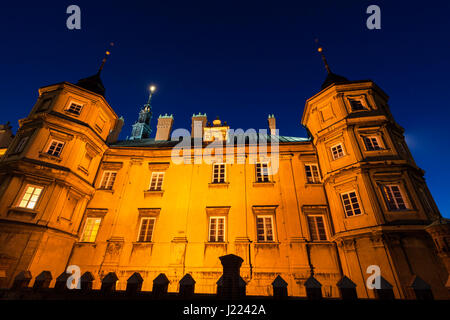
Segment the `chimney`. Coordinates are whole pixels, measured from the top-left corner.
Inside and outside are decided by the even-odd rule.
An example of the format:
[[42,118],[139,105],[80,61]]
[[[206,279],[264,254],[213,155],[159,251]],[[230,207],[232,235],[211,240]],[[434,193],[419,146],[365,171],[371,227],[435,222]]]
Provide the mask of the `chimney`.
[[270,131],[270,135],[276,135],[276,120],[273,114],[271,116],[269,113],[268,119],[268,123]]
[[155,139],[157,141],[168,141],[170,138],[170,136],[173,124],[174,119],[172,114],[170,115],[167,114],[163,115],[159,115],[158,121],[157,124],[157,129]]
[[125,118],[121,117],[116,120],[116,121],[114,129],[110,132],[107,138],[107,143],[113,143],[117,142],[119,135],[124,124],[124,119]]
[[[199,113],[196,115],[197,114],[193,114],[192,118],[191,133],[191,137],[194,138],[202,138],[203,136],[203,129],[206,125],[207,119],[206,113],[204,114]],[[200,131],[198,127],[196,131],[195,132],[194,127],[196,124],[197,121],[197,127],[198,125],[200,127]]]

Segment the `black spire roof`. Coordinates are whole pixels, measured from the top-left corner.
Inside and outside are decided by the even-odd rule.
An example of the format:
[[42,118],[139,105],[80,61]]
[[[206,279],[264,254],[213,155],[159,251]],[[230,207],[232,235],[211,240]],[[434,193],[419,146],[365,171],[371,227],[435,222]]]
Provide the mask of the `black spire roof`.
[[98,94],[105,96],[105,88],[100,77],[100,71],[97,73],[89,77],[85,78],[79,80],[76,85],[83,88]]
[[322,83],[321,88],[322,90],[331,85],[332,84],[336,84],[348,82],[350,81],[346,78],[342,76],[336,74],[330,71],[327,76],[324,82]]

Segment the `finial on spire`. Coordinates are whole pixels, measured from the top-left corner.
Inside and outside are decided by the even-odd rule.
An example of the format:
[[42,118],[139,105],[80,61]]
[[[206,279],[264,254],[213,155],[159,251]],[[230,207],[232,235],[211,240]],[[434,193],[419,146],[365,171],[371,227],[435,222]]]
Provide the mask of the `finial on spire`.
[[[106,62],[108,56],[110,55],[110,51],[107,50],[105,53],[105,57],[103,59],[100,67],[98,71],[98,74],[100,74]],[[114,44],[112,41],[110,44],[111,49],[114,45]]]
[[323,52],[323,48],[319,45],[319,40],[317,39],[315,39],[316,44],[318,45],[318,49],[317,49],[320,54],[323,61],[328,74],[330,74],[332,73],[330,68],[328,64],[325,56]]

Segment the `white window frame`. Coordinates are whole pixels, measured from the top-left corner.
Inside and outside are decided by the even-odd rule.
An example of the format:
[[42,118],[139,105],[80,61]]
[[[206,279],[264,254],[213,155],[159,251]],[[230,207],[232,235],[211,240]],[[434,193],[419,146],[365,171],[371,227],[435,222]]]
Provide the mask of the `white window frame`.
[[[101,225],[102,219],[101,217],[87,217],[84,224],[83,231],[80,237],[80,242],[93,243],[95,242]],[[92,229],[89,230],[89,234],[87,236],[86,232],[88,232],[89,221],[94,221],[94,224],[92,225]],[[92,235],[95,230],[95,234],[92,238]]]
[[[309,183],[313,183],[311,184],[317,183],[321,183],[321,177],[318,164],[316,163],[305,163],[304,167],[305,169],[305,176],[308,184]],[[314,176],[314,172],[313,167],[315,167],[317,172],[317,177]],[[309,168],[311,175],[309,178],[308,175],[307,167],[309,167]]]
[[[67,112],[73,115],[78,116],[80,115],[84,107],[84,105],[77,102],[71,101],[68,106],[65,110]],[[77,105],[75,106],[80,107],[78,111],[79,112],[73,112],[76,111],[77,109],[78,108],[74,108],[74,110],[71,109],[72,105]]]
[[[154,217],[142,217],[140,221],[140,225],[137,237],[137,242],[152,242],[153,240],[153,236],[156,222],[156,218]],[[141,240],[141,236],[143,224],[144,220],[148,220],[150,224],[150,220],[151,221],[153,221],[150,234],[150,239],[147,239],[150,229],[150,227],[147,227],[146,231],[145,229],[144,240]],[[146,225],[148,226],[151,224]]]
[[[381,140],[381,137],[377,135],[363,135],[362,137],[365,149],[367,150],[365,151],[376,151],[383,150],[384,148],[384,146]],[[370,144],[370,149],[369,147],[366,141],[368,141]],[[377,146],[374,145],[374,141],[372,140],[375,140]]]
[[[152,172],[152,173],[149,186],[149,191],[162,191],[163,181],[164,183],[165,172]],[[153,188],[152,189],[153,181],[155,181],[154,185],[156,186]]]
[[[397,184],[394,183],[390,184],[383,184],[382,187],[382,191],[386,201],[386,205],[389,211],[403,211],[408,210],[410,209],[410,205],[408,200],[403,190],[403,188],[401,184]],[[399,193],[401,197],[401,201],[402,201],[405,208],[400,208],[399,198],[398,200],[394,195],[394,191],[392,190],[392,186],[398,188],[398,193]],[[390,197],[392,197],[393,203],[395,207],[396,208],[392,208],[388,199]],[[390,194],[385,193],[389,190]]]
[[[274,219],[275,219],[274,215],[257,215],[256,218],[256,236],[257,242],[263,242],[261,243],[268,242],[275,242],[276,237],[275,236],[275,226]],[[264,240],[260,240],[258,237],[258,219],[263,219],[263,230]],[[264,220],[268,218],[270,219],[272,235],[272,239],[268,239],[268,234],[266,226],[266,220]]]
[[[260,161],[255,164],[255,174],[256,182],[259,183],[266,183],[271,181],[270,176],[269,162],[265,161]],[[264,173],[264,167],[265,168],[267,173],[266,175],[262,174]],[[260,166],[260,174],[258,174],[258,166]]]
[[[226,241],[226,216],[210,216],[209,218],[208,237],[208,242],[224,242]],[[223,220],[223,231],[222,238],[224,238],[220,241],[219,236],[219,231],[218,224],[219,226],[218,219]],[[212,221],[215,220],[215,231],[213,235],[213,238],[211,238],[211,233]]]
[[[346,155],[345,150],[343,145],[344,144],[340,142],[330,147],[331,155],[333,160],[336,160],[341,158],[345,156]],[[339,147],[339,145],[342,151],[342,155],[339,156],[340,153],[338,153],[338,156],[335,156],[333,149]]]
[[[307,215],[307,219],[309,232],[311,241],[328,241],[328,232],[327,227],[325,221],[325,216],[321,214],[309,214],[311,215]],[[321,239],[319,229],[318,222],[317,218],[321,218],[322,220],[325,239]],[[313,219],[314,229],[315,230],[311,230],[310,219]]]
[[[226,163],[213,163],[212,178],[211,182],[215,184],[218,183],[226,183],[227,173],[226,167]],[[215,177],[216,173],[216,167],[218,171],[217,174],[217,181]],[[223,170],[223,180],[221,179],[222,173]]]
[[[116,177],[118,172],[114,170],[105,170],[103,173],[102,178],[100,184],[100,189],[107,190],[112,190],[115,182]],[[112,179],[112,184],[111,182]]]
[[[49,155],[55,157],[60,157],[64,148],[65,144],[65,142],[60,140],[55,139],[51,139],[47,147],[46,152]],[[50,148],[51,149],[54,143],[56,143],[56,145],[54,148],[54,152],[53,150],[51,154],[50,152]],[[57,149],[60,144],[62,146],[57,154],[55,152]]]
[[[33,210],[35,209],[43,193],[44,187],[39,185],[31,184],[26,184],[25,188],[24,188],[18,201],[16,207],[21,208]],[[29,188],[33,188],[30,195],[27,200],[25,197]],[[40,190],[39,191],[36,196],[36,190]],[[21,203],[25,201],[27,202],[23,205]],[[31,206],[29,205],[32,204]]]
[[[346,217],[352,217],[362,215],[363,213],[361,202],[358,193],[354,190],[349,190],[351,191],[344,192],[340,194],[340,196],[344,211]],[[344,201],[344,196],[348,196],[348,200],[350,201],[351,209],[351,215],[349,215]],[[358,203],[358,208],[355,209],[354,204],[351,200],[350,194],[352,193],[356,194],[355,195],[357,205]],[[355,211],[358,210],[359,208],[359,213],[356,214]]]

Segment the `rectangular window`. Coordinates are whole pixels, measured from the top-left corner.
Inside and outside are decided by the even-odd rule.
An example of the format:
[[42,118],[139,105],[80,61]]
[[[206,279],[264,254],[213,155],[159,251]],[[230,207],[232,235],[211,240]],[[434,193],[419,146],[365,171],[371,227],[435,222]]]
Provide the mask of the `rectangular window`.
[[318,165],[314,164],[306,164],[305,167],[306,176],[308,184],[309,183],[319,183],[320,181],[320,177],[318,167]]
[[308,222],[311,239],[313,241],[326,241],[327,239],[324,222],[323,216],[315,215],[310,215],[312,216],[308,216]]
[[257,228],[257,238],[258,242],[267,242],[274,241],[273,230],[273,216],[257,216],[256,220]]
[[81,242],[95,242],[98,232],[101,221],[101,218],[93,217],[88,217],[86,220],[84,228],[82,235],[80,239]]
[[383,150],[381,149],[383,149],[379,140],[379,137],[375,136],[363,136],[364,143],[367,151]]
[[224,163],[217,163],[213,164],[213,176],[212,183],[225,183],[225,181],[226,167]]
[[52,140],[47,150],[47,154],[57,157],[59,157],[61,154],[62,150],[64,146],[64,142],[63,142],[56,140]]
[[345,155],[344,152],[342,144],[338,144],[332,147],[331,148],[331,149],[333,160],[336,160],[344,156]]
[[352,111],[357,111],[366,110],[366,109],[362,103],[362,101],[360,100],[353,99],[349,99],[349,100],[351,107]]
[[76,115],[80,115],[81,111],[83,107],[82,105],[75,103],[71,103],[69,107],[65,110],[68,112]]
[[256,182],[269,182],[269,174],[268,163],[266,162],[260,162],[256,164]]
[[116,171],[105,171],[103,174],[103,175],[100,187],[101,189],[112,190],[115,180],[117,173]]
[[383,188],[384,195],[388,206],[389,210],[394,211],[406,210],[408,209],[407,204],[404,197],[403,196],[399,185],[384,185]]
[[155,223],[156,218],[142,218],[138,237],[138,242],[151,242],[152,240],[153,231]]
[[27,137],[23,137],[19,142],[16,147],[14,151],[14,153],[18,153],[22,152],[29,138],[28,135]]
[[344,209],[347,217],[355,216],[358,215],[362,214],[358,198],[355,191],[351,191],[346,193],[342,193],[341,196],[343,203]]
[[42,192],[43,188],[39,186],[30,185],[26,185],[25,190],[25,191],[19,202],[18,207],[30,209],[34,209],[38,200],[39,200],[40,196]]
[[210,217],[209,230],[209,242],[224,242],[225,240],[225,217]]
[[152,172],[151,180],[149,190],[152,191],[161,191],[162,189],[162,185],[164,177],[164,172]]

